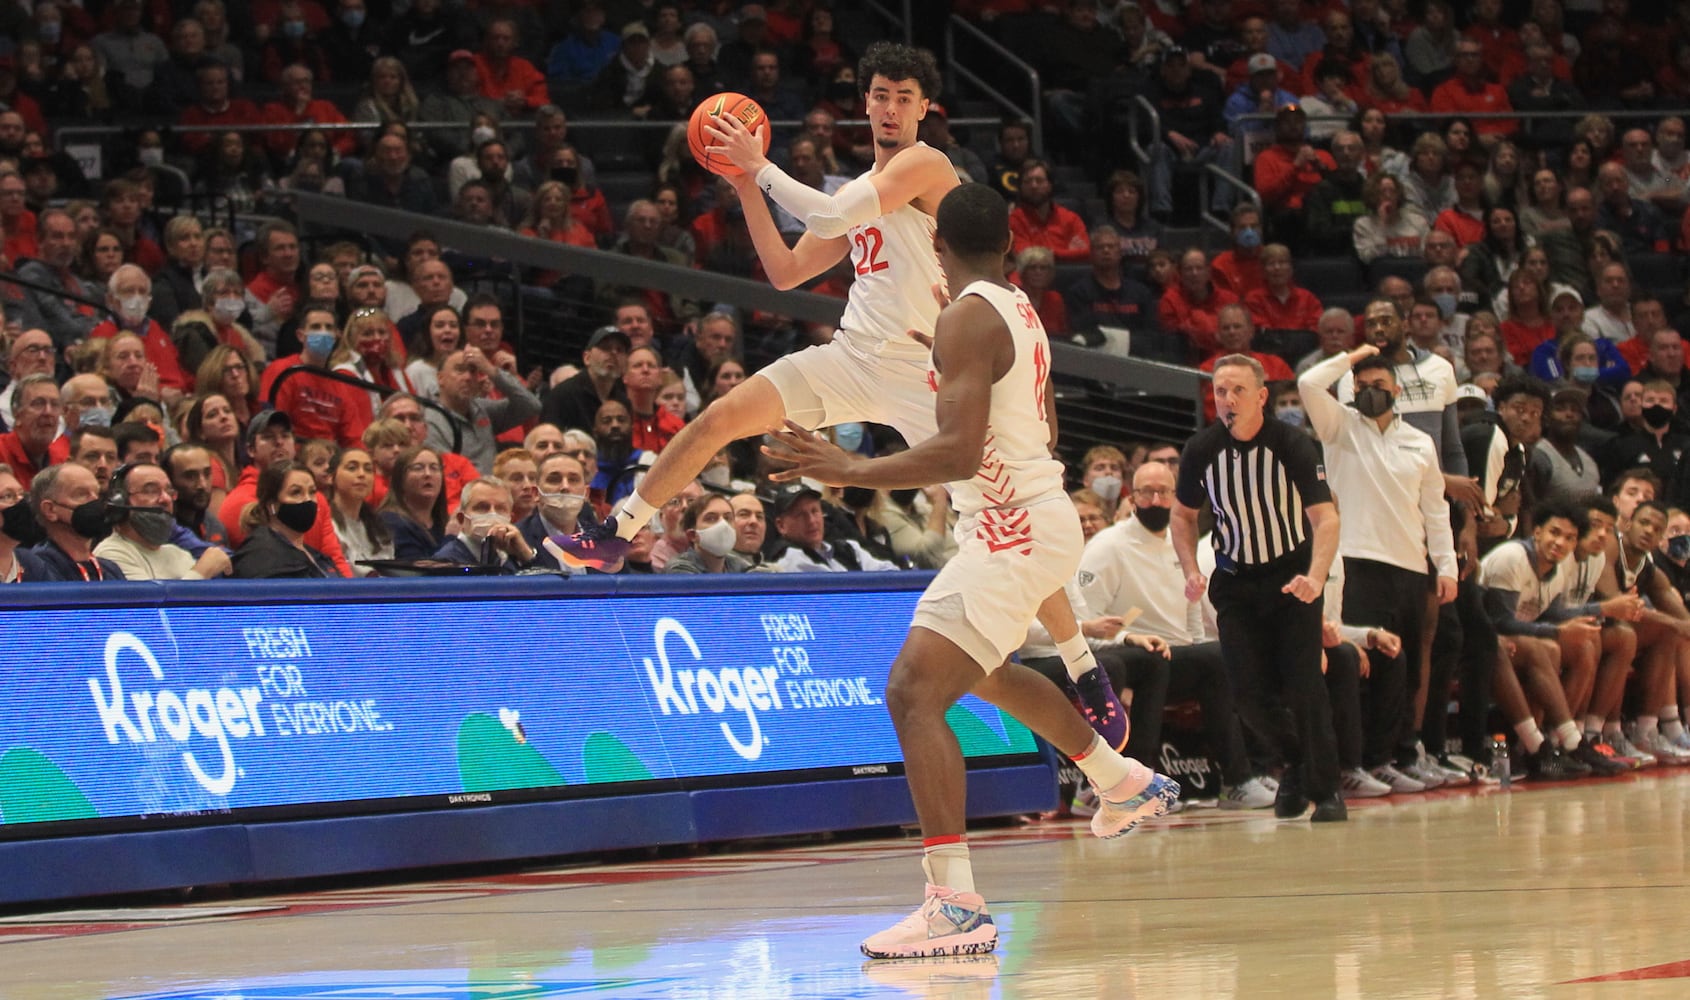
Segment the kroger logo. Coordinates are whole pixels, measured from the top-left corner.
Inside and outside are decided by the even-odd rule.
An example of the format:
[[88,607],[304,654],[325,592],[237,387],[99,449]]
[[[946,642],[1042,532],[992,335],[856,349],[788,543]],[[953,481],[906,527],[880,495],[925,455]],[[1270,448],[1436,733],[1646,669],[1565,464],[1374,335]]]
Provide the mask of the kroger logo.
[[181,757],[186,770],[206,791],[216,796],[226,796],[233,790],[239,773],[229,740],[266,735],[257,707],[263,699],[259,687],[173,690],[166,688],[126,691],[118,667],[128,653],[143,666],[154,684],[162,684],[166,677],[156,657],[144,642],[127,631],[109,635],[105,647],[105,685],[98,676],[88,678],[88,685],[108,743],[157,743],[162,738],[185,746],[196,736],[216,743],[219,758],[216,775],[207,772],[193,751],[184,750]]
[[757,712],[784,709],[776,684],[780,671],[775,667],[673,669],[670,658],[671,643],[684,647],[694,663],[704,659],[698,644],[681,622],[667,617],[656,621],[653,639],[658,661],[645,657],[643,665],[662,715],[695,715],[706,711],[717,716],[730,712],[743,713],[749,733],[743,740],[726,719],[719,724],[724,738],[737,755],[750,762],[759,759],[768,742],[762,733]]

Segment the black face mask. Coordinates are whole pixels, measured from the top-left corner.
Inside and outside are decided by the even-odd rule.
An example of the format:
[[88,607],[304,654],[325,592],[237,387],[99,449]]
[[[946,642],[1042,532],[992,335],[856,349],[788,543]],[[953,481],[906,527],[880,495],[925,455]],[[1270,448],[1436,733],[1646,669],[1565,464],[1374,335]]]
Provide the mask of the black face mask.
[[578,184],[579,176],[579,169],[574,167],[552,167],[549,174],[551,180],[558,181],[567,185],[573,189]]
[[303,534],[310,530],[316,521],[318,510],[315,500],[308,500],[295,503],[284,503],[277,505],[275,518],[284,526],[297,533]]
[[1641,416],[1647,426],[1655,428],[1663,428],[1669,425],[1673,416],[1673,411],[1665,406],[1657,404],[1642,409]]
[[1364,417],[1375,418],[1391,411],[1395,401],[1389,392],[1376,386],[1364,386],[1355,392],[1355,407]]
[[889,491],[890,496],[893,501],[900,506],[906,507],[913,503],[914,498],[920,491],[916,489],[905,489],[903,490],[895,490]]
[[73,509],[70,525],[71,529],[79,536],[89,539],[98,539],[106,535],[110,526],[108,506],[106,500],[96,498]]
[[835,102],[843,106],[848,106],[855,100],[858,92],[857,85],[854,81],[839,81],[830,85],[829,94]]
[[875,497],[876,490],[853,486],[849,486],[842,489],[842,500],[851,509],[859,511],[864,510],[871,506]]
[[162,508],[144,507],[120,507],[115,509],[123,513],[126,522],[146,545],[161,546],[168,542],[177,525],[172,514]]
[[1159,506],[1143,506],[1135,508],[1133,516],[1148,530],[1159,533],[1168,527],[1171,517],[1171,508]]
[[46,537],[28,502],[22,500],[0,513],[0,531],[23,547],[30,547],[41,543]]

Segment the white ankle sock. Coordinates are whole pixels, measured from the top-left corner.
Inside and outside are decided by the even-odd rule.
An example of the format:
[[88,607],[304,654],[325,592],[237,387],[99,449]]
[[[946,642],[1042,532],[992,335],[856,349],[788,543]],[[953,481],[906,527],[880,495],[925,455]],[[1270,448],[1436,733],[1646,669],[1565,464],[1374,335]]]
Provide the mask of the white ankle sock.
[[1514,730],[1520,738],[1522,744],[1528,753],[1536,753],[1546,739],[1535,720],[1527,719],[1514,725]]
[[1570,751],[1576,750],[1582,741],[1582,736],[1577,724],[1570,720],[1557,725],[1554,731],[1557,737],[1557,743],[1563,750]]
[[1676,740],[1686,732],[1683,722],[1677,717],[1677,706],[1670,706],[1673,714],[1668,715],[1668,710],[1664,708],[1661,711],[1661,718],[1660,729],[1663,735],[1672,740]]
[[1624,735],[1620,721],[1616,719],[1606,720],[1601,731],[1605,739],[1611,742],[1611,738]]
[[924,842],[923,866],[929,883],[959,892],[975,893],[968,845],[961,836],[954,838],[947,837],[931,838]]
[[1056,643],[1056,648],[1064,663],[1070,678],[1077,681],[1080,677],[1097,667],[1097,662],[1083,633],[1077,631],[1072,637]]
[[660,510],[642,498],[638,492],[633,492],[625,501],[616,515],[618,537],[630,542],[641,528],[649,524]]
[[1072,760],[1097,789],[1100,795],[1108,795],[1112,801],[1123,801],[1144,790],[1155,773],[1140,762],[1122,756],[1105,744],[1100,736],[1094,733],[1087,750]]
[[1584,719],[1583,731],[1587,733],[1594,733],[1599,734],[1602,730],[1602,720],[1600,716],[1592,714],[1587,714]]
[[1645,736],[1652,733],[1658,732],[1659,717],[1652,715],[1639,715],[1636,721],[1637,729],[1640,736]]

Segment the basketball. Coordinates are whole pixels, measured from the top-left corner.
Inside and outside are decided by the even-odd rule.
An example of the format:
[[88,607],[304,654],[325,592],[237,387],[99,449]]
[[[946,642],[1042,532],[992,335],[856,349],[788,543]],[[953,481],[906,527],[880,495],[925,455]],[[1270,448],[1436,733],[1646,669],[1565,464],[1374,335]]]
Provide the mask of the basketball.
[[691,116],[688,127],[688,139],[691,152],[699,164],[713,173],[724,176],[738,175],[743,172],[720,153],[711,153],[707,148],[715,143],[715,139],[706,130],[711,120],[720,116],[733,116],[754,133],[760,126],[763,151],[767,154],[771,139],[771,130],[767,125],[767,117],[759,103],[740,93],[724,92],[709,97],[697,106]]

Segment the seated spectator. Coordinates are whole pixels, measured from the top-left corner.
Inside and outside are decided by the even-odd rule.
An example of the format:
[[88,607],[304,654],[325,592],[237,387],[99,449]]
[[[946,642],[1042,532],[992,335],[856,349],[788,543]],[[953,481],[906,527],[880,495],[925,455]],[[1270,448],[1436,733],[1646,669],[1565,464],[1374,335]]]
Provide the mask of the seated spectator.
[[1364,199],[1366,180],[1361,170],[1364,152],[1361,137],[1356,133],[1348,130],[1335,133],[1331,144],[1335,167],[1309,193],[1305,201],[1308,216],[1304,232],[1311,249],[1323,254],[1342,255],[1352,248],[1355,223],[1368,212]]
[[655,349],[648,347],[634,349],[628,353],[623,382],[627,403],[633,419],[633,447],[641,451],[657,453],[685,426],[685,421],[657,404],[656,399],[664,370],[662,360]]
[[[1683,341],[1678,331],[1660,326],[1647,336],[1645,362],[1635,373],[1639,381],[1663,381],[1672,387],[1679,399],[1681,409],[1686,409],[1685,404],[1690,397],[1690,374],[1686,368]],[[1641,332],[1636,340],[1645,340]]]
[[459,531],[447,538],[433,558],[464,566],[495,567],[503,574],[513,574],[534,564],[536,554],[512,520],[512,495],[510,487],[499,479],[490,476],[472,480],[463,487],[457,519]]
[[751,565],[754,570],[773,570],[762,555],[766,536],[766,524],[767,514],[764,503],[754,493],[743,492],[729,498],[737,537],[733,551]]
[[31,507],[28,492],[11,473],[8,466],[0,462],[0,583],[14,583],[26,580],[33,582],[45,580],[45,572],[29,549],[43,538],[42,532]]
[[[120,411],[120,421],[113,429],[113,440],[119,466],[138,463],[157,464],[163,449],[163,437],[159,429],[162,424],[162,417],[156,413],[156,406],[147,401],[124,418]],[[153,412],[147,413],[147,407],[153,407]]]
[[1285,83],[1296,88],[1300,82],[1299,76],[1294,70],[1287,73],[1282,70],[1280,61],[1264,52],[1259,52],[1242,61],[1249,75],[1235,82],[1223,108],[1223,119],[1238,141],[1270,138],[1271,128],[1258,121],[1245,121],[1243,116],[1255,114],[1273,114],[1278,108],[1298,102],[1297,94],[1284,88]]
[[[364,308],[351,313],[329,360],[332,370],[356,377],[394,391],[412,393],[416,391],[405,370],[404,354],[397,341],[396,331],[384,312],[373,308]],[[374,389],[361,392],[354,387],[348,387],[363,401],[356,420],[360,438],[385,394]]]
[[[559,181],[548,180],[539,185],[533,196],[527,215],[522,220],[519,232],[524,235],[586,249],[596,249],[596,241],[592,233],[572,215],[571,188]],[[541,287],[551,288],[567,275],[565,271],[547,270],[533,274],[531,282]]]
[[351,178],[347,185],[347,198],[356,201],[421,214],[432,214],[440,207],[436,192],[426,173],[414,164],[410,147],[404,138],[390,133],[377,139],[361,170]]
[[1553,170],[1545,168],[1536,171],[1532,174],[1528,193],[1530,202],[1519,209],[1519,224],[1525,235],[1534,239],[1544,234],[1560,231],[1570,231],[1571,225],[1566,209],[1566,191],[1558,174]]
[[1054,202],[1049,165],[1039,160],[1030,160],[1022,165],[1016,204],[1010,215],[1013,253],[1019,253],[1029,247],[1038,246],[1050,250],[1059,263],[1083,262],[1089,256],[1090,246],[1083,221],[1073,212]]
[[1276,236],[1283,241],[1302,231],[1298,215],[1303,209],[1305,196],[1337,166],[1330,154],[1311,145],[1306,138],[1306,115],[1300,105],[1286,105],[1277,110],[1274,126],[1274,143],[1258,153],[1255,164],[1255,186],[1262,199],[1263,209]]
[[[1587,415],[1588,391],[1576,384],[1560,384],[1551,392],[1551,404],[1543,417],[1543,437],[1532,448],[1528,461],[1528,473],[1534,486],[1533,494],[1544,501],[1561,503],[1576,502],[1601,491],[1600,473],[1596,459],[1577,442]],[[1594,351],[1585,338],[1575,350],[1572,362],[1582,367],[1593,367]]]
[[1526,241],[1518,226],[1515,212],[1506,206],[1496,205],[1483,211],[1483,226],[1481,238],[1466,245],[1466,253],[1461,263],[1460,274],[1463,291],[1476,301],[1487,305],[1506,296],[1508,277],[1520,269],[1527,251]]
[[380,516],[393,541],[395,559],[431,559],[446,541],[447,511],[441,455],[430,447],[413,447],[400,453],[396,459],[390,489],[380,508]]
[[169,334],[147,314],[151,303],[152,282],[137,265],[125,264],[115,272],[106,293],[106,300],[113,317],[94,327],[89,334],[90,339],[110,338],[123,331],[141,338],[146,364],[151,366],[158,385],[160,401],[171,406],[191,387],[188,377],[181,368],[176,347]]
[[[403,61],[390,55],[381,55],[373,61],[368,72],[359,76],[367,80],[363,93],[354,104],[351,117],[354,121],[383,126],[393,123],[407,125],[420,120],[420,101]],[[413,152],[423,151],[420,142]],[[410,148],[411,144],[401,137],[401,142]]]
[[1356,337],[1356,325],[1354,317],[1345,309],[1334,307],[1322,311],[1315,330],[1319,344],[1316,349],[1298,360],[1294,370],[1299,376],[1313,366],[1339,353],[1346,353],[1353,347]]
[[[1105,182],[1106,215],[1099,222],[1114,227],[1119,237],[1121,261],[1135,269],[1143,268],[1150,253],[1159,248],[1163,237],[1163,225],[1150,217],[1145,200],[1144,184],[1137,174],[1127,170],[1115,170]],[[1095,244],[1097,233],[1095,223],[1091,237]]]
[[1207,357],[1219,346],[1216,336],[1218,310],[1226,305],[1237,304],[1237,297],[1212,282],[1209,262],[1203,250],[1192,248],[1179,257],[1177,282],[1169,285],[1162,295],[1159,306],[1160,327],[1166,332],[1183,334],[1187,339],[1194,355]]
[[1605,482],[1611,482],[1626,470],[1645,467],[1658,476],[1676,503],[1681,501],[1677,494],[1683,489],[1679,479],[1679,469],[1686,451],[1690,449],[1690,436],[1684,433],[1677,421],[1677,396],[1672,386],[1664,382],[1655,381],[1642,384],[1641,408],[1637,428],[1626,427],[1595,453]]
[[337,0],[333,23],[320,37],[332,78],[344,82],[369,80],[381,48],[381,24],[369,20],[366,0]]
[[[347,119],[332,102],[313,97],[314,74],[308,66],[296,63],[285,67],[280,74],[281,100],[265,105],[262,115],[266,124],[296,125],[309,123],[322,124],[346,123]],[[285,160],[294,150],[302,134],[297,129],[267,133],[265,141],[272,156]],[[337,131],[329,143],[340,156],[351,156],[356,151],[356,138],[351,131]]]
[[312,307],[304,313],[300,332],[302,347],[300,354],[279,358],[266,369],[262,382],[265,394],[273,398],[276,409],[287,414],[302,436],[333,441],[345,448],[359,444],[363,430],[369,421],[370,406],[365,392],[310,371],[297,373],[277,382],[282,373],[300,365],[328,372],[341,340],[332,310]]
[[472,149],[471,123],[477,113],[485,113],[501,120],[505,117],[502,100],[488,97],[483,92],[477,56],[466,49],[456,49],[446,59],[446,86],[444,91],[431,94],[423,100],[419,110],[420,120],[432,122],[447,121],[461,123],[462,129],[443,129],[430,131],[427,140],[437,162],[448,162]]
[[[1152,144],[1147,176],[1152,214],[1164,219],[1173,211],[1173,172],[1176,161],[1188,169],[1200,169],[1207,164],[1228,162],[1236,158],[1232,137],[1227,133],[1224,112],[1226,95],[1218,78],[1210,73],[1194,73],[1186,50],[1177,46],[1164,51],[1158,73],[1147,97],[1160,115],[1162,126],[1161,141]],[[1230,208],[1232,196],[1225,185],[1217,185],[1214,208]]]
[[893,490],[888,492],[888,502],[883,508],[880,516],[890,537],[892,551],[900,559],[917,568],[934,570],[942,568],[957,551],[957,544],[953,536],[954,513],[949,503],[949,492],[941,485],[920,489]]
[[539,498],[538,469],[536,457],[520,447],[502,450],[494,462],[493,477],[505,483],[511,491],[511,518],[514,523],[520,523],[536,511]]
[[1406,202],[1419,208],[1430,220],[1457,202],[1453,177],[1448,173],[1449,149],[1442,137],[1433,132],[1423,132],[1416,139],[1410,149],[1409,169],[1401,175]]
[[76,430],[66,435],[69,442],[69,461],[82,465],[95,474],[102,493],[109,489],[112,474],[119,465],[115,433],[110,426],[88,426]]
[[527,451],[539,461],[554,453],[561,453],[565,448],[563,431],[555,425],[542,422],[532,428],[525,436],[522,448]]
[[1649,203],[1632,196],[1626,168],[1619,163],[1609,162],[1598,167],[1597,184],[1601,197],[1596,216],[1596,224],[1600,229],[1617,233],[1621,238],[1624,252],[1628,255],[1666,252],[1670,248],[1667,232],[1659,210]]
[[107,508],[111,513],[112,533],[94,547],[93,554],[116,565],[127,580],[204,580],[230,575],[231,565],[227,552],[216,546],[209,546],[197,557],[170,541],[178,526],[174,514],[175,489],[167,472],[156,464],[125,464],[120,477],[115,477],[107,496]]
[[233,555],[234,576],[245,579],[299,578],[308,579],[334,578],[341,574],[328,556],[306,544],[319,516],[315,479],[309,469],[296,462],[279,461],[264,468],[257,476],[255,500],[243,514],[243,528],[247,537]]
[[[1432,113],[1451,115],[1513,111],[1506,90],[1488,78],[1483,46],[1472,40],[1464,38],[1455,45],[1455,75],[1432,90],[1429,108]],[[1517,131],[1519,124],[1515,119],[1480,119],[1475,128],[1476,133],[1487,142]]]
[[425,301],[433,304],[446,303],[461,310],[467,302],[467,294],[454,286],[451,270],[442,259],[439,241],[430,232],[418,231],[407,240],[404,258],[405,281],[388,280],[385,311],[396,324],[405,320]]
[[432,400],[438,400],[438,370],[445,360],[463,345],[459,312],[449,304],[436,304],[413,315],[420,315],[419,334],[412,342],[409,352],[413,359],[405,366],[404,373],[417,397]]
[[[384,399],[377,413],[378,422],[386,421],[399,423],[408,429],[409,438],[404,447],[422,446],[426,441],[429,431],[423,408],[414,396],[406,393],[395,393]],[[446,451],[437,454],[443,468],[443,480],[449,512],[455,512],[455,495],[460,494],[462,485],[479,476],[479,470],[465,457],[454,452]],[[377,493],[383,493],[391,479],[391,463],[387,463],[389,467],[384,480],[378,476]],[[383,458],[377,453],[378,472],[382,472]]]
[[1408,156],[1388,143],[1393,127],[1386,114],[1377,108],[1366,108],[1359,117],[1356,131],[1362,137],[1363,155],[1360,169],[1369,180],[1380,173],[1390,174],[1401,179],[1411,167]]
[[1507,281],[1507,318],[1501,323],[1501,331],[1506,349],[1515,362],[1523,367],[1532,363],[1533,353],[1540,345],[1555,338],[1557,332],[1546,302],[1550,294],[1545,285],[1528,272],[1522,269],[1513,271]]
[[[611,246],[611,251],[651,262],[680,267],[690,266],[691,262],[675,251],[660,245],[657,241],[662,226],[661,217],[655,205],[649,199],[638,199],[630,204],[624,216],[624,230]],[[660,289],[636,287],[601,281],[597,292],[600,302],[613,303],[632,298],[646,303],[657,332],[666,336],[678,333],[684,325],[698,317],[698,303]],[[706,250],[701,242],[700,251]]]
[[1229,292],[1241,300],[1249,293],[1263,287],[1261,248],[1264,241],[1261,214],[1253,205],[1245,204],[1234,209],[1230,221],[1232,245],[1214,257],[1211,263],[1212,277],[1216,288]]
[[[525,540],[537,553],[534,563],[537,567],[568,573],[582,572],[561,563],[544,543],[548,537],[575,534],[582,526],[596,522],[596,513],[588,502],[588,477],[582,461],[559,450],[547,452],[539,458],[537,477],[538,498],[534,511],[516,522]],[[558,434],[558,448],[563,447],[562,435]],[[536,431],[548,426],[543,424]]]
[[30,551],[41,570],[40,580],[68,582],[123,581],[125,577],[117,565],[107,559],[95,556],[92,546],[110,530],[106,511],[95,476],[80,464],[66,463],[52,466],[34,474],[28,489],[30,505],[45,538]]
[[679,519],[678,526],[690,544],[686,550],[669,559],[661,572],[672,573],[737,573],[749,571],[753,564],[733,551],[739,537],[735,527],[733,507],[727,498],[714,494],[707,494],[690,501]]
[[1621,346],[1636,336],[1632,313],[1632,285],[1628,268],[1622,263],[1615,261],[1603,265],[1595,272],[1598,306],[1586,312],[1583,325],[1584,332],[1593,337],[1604,337]]
[[[289,418],[282,411],[266,410],[255,416],[248,429],[247,442],[252,461],[241,473],[238,481],[233,484],[219,509],[219,518],[227,528],[230,541],[238,546],[245,540],[247,528],[243,516],[256,502],[260,469],[281,462],[293,464],[297,453],[297,445]],[[306,532],[305,542],[317,551],[325,555],[334,568],[331,576],[351,576],[333,529],[332,516],[326,498],[317,497],[318,515]]]
[[[439,371],[439,402],[447,412],[431,409],[426,414],[429,444],[442,451],[454,450],[454,439],[460,440],[455,450],[485,474],[490,472],[497,447],[495,437],[541,414],[541,403],[514,374],[507,370],[503,353],[490,359],[478,348],[471,346],[448,356]],[[501,398],[488,398],[489,390],[496,390]]]
[[1289,247],[1275,243],[1263,248],[1260,255],[1264,284],[1243,296],[1243,303],[1257,329],[1315,331],[1323,310],[1321,302],[1311,293],[1295,284],[1291,251]]
[[1107,326],[1142,331],[1157,330],[1157,301],[1151,290],[1126,272],[1123,266],[1123,240],[1112,224],[1104,223],[1091,230],[1091,271],[1068,288],[1064,297],[1069,326],[1074,332],[1076,340],[1094,347],[1104,342],[1099,328]]
[[1124,492],[1127,459],[1120,449],[1110,445],[1097,445],[1089,449],[1080,461],[1082,491],[1094,498],[1106,521],[1114,521],[1119,502]]
[[1337,59],[1323,59],[1313,68],[1313,76],[1305,79],[1300,102],[1306,113],[1320,119],[1335,119],[1319,121],[1309,127],[1307,136],[1315,142],[1325,143],[1344,128],[1344,121],[1359,113],[1360,106],[1349,90],[1359,84],[1348,65]]
[[39,216],[39,259],[23,261],[17,270],[18,277],[41,287],[25,289],[20,318],[24,330],[41,328],[51,337],[57,354],[86,338],[99,321],[92,300],[98,297],[98,289],[89,289],[73,271],[79,245],[75,221],[64,210],[46,209]]
[[1486,215],[1483,202],[1483,170],[1476,161],[1463,160],[1454,167],[1455,204],[1437,214],[1433,228],[1451,234],[1459,248],[1480,242],[1486,234]]
[[0,461],[9,466],[22,488],[30,489],[34,477],[47,468],[66,462],[70,456],[69,443],[59,432],[63,406],[59,390],[50,374],[33,372],[13,382],[10,417],[12,430],[0,436]]
[[500,102],[505,115],[513,118],[524,117],[550,101],[545,76],[527,59],[516,53],[519,45],[517,25],[514,20],[498,17],[489,22],[484,35],[482,49],[473,58],[479,74],[480,93],[484,97]]
[[[196,69],[197,102],[182,110],[177,123],[182,126],[207,127],[255,125],[263,124],[264,117],[257,105],[245,98],[232,98],[229,66],[213,58],[206,58]],[[218,133],[211,128],[178,132],[177,137],[183,151],[194,158],[202,157],[212,149],[213,139]]]
[[1061,295],[1054,288],[1056,269],[1055,258],[1050,250],[1044,246],[1029,245],[1014,255],[1013,260],[1016,270],[1013,283],[1024,291],[1038,313],[1047,334],[1054,337],[1066,338],[1068,331],[1067,311]]
[[[1233,303],[1219,308],[1217,316],[1217,350],[1198,367],[1200,371],[1212,373],[1221,357],[1237,354],[1246,354],[1262,365],[1268,382],[1293,381],[1296,376],[1285,361],[1276,356],[1252,351],[1250,346],[1256,332],[1249,312],[1242,304]],[[1213,392],[1210,383],[1205,383],[1205,412],[1208,420],[1213,421],[1216,417]]]
[[826,516],[821,504],[821,495],[810,487],[796,486],[782,491],[774,501],[775,526],[780,537],[769,557],[769,566],[780,572],[890,571],[898,568],[893,564],[875,557],[855,542],[844,538],[832,544],[824,540]]
[[1363,202],[1369,213],[1356,218],[1353,230],[1353,243],[1356,254],[1363,264],[1369,264],[1381,257],[1419,257],[1430,229],[1430,222],[1418,206],[1404,202],[1402,183],[1390,174],[1378,173],[1369,178],[1363,192]]
[[3,340],[5,347],[5,371],[9,377],[7,384],[0,390],[0,426],[11,427],[14,394],[20,381],[30,374],[45,374],[51,376],[55,371],[56,352],[51,338],[45,331],[37,329],[25,329]]
[[[166,450],[160,460],[160,466],[165,470],[176,493],[174,515],[177,523],[207,545],[226,547],[228,543],[226,530],[213,508],[220,505],[223,491],[214,488],[212,476],[213,460],[210,452],[205,448],[190,442],[183,442]],[[115,447],[110,458],[115,461]]]

